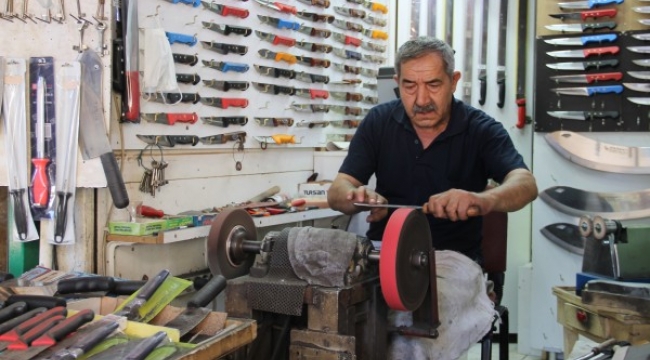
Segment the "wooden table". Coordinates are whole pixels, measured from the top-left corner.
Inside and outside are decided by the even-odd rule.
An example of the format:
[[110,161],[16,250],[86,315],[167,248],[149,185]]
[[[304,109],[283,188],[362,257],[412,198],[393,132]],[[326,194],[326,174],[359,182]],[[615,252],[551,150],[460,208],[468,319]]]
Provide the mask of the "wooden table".
[[569,355],[580,334],[594,341],[602,342],[610,338],[614,338],[619,341],[627,341],[634,344],[650,341],[650,310],[642,313],[630,308],[583,304],[581,297],[575,294],[575,287],[553,287],[553,293],[557,298],[557,320],[564,328],[564,352],[565,356]]

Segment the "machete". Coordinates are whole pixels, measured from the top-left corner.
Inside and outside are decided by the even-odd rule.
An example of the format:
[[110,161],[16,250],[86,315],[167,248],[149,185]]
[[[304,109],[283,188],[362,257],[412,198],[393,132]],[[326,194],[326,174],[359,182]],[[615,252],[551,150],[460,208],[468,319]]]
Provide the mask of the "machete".
[[587,191],[566,186],[555,186],[544,190],[538,196],[551,207],[564,213],[577,216],[588,215],[596,216],[597,215],[614,220],[624,220],[642,218],[650,216],[650,189],[641,190],[633,192],[605,193]]

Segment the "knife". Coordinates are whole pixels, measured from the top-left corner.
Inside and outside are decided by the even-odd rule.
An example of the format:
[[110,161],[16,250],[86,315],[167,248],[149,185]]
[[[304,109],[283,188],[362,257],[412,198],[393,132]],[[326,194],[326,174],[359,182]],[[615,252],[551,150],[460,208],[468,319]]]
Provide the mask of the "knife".
[[247,27],[243,27],[230,25],[223,25],[211,22],[202,21],[203,28],[218,32],[228,37],[231,34],[235,34],[239,35],[248,36],[252,33],[252,29]]
[[584,255],[584,247],[586,239],[580,235],[579,227],[577,225],[565,223],[554,223],[546,226],[539,231],[549,240],[567,251],[580,255]]
[[354,86],[362,83],[362,80],[360,79],[341,79],[341,80],[333,82],[331,82],[331,84],[340,85],[347,85]]
[[328,53],[332,51],[333,47],[329,45],[310,42],[302,41],[300,41],[295,43],[296,46],[302,49],[313,52],[317,52]]
[[326,121],[310,121],[302,120],[296,124],[296,127],[307,127],[311,129],[314,128],[324,128],[328,126],[332,122]]
[[587,215],[594,216],[598,215],[602,217],[614,220],[623,220],[643,218],[650,216],[650,209],[647,205],[650,201],[650,192],[646,190],[633,191],[629,192],[609,193],[593,192],[566,186],[553,186],[539,193],[539,197],[551,207],[566,214],[578,216]]
[[308,5],[316,6],[321,7],[326,9],[330,7],[330,3],[329,0],[297,0]]
[[56,351],[48,358],[54,360],[74,360],[79,358],[101,342],[112,333],[119,328],[119,323],[115,321],[110,321],[103,319],[96,322],[94,322],[83,328],[82,331],[96,324],[96,327],[80,336],[68,347],[63,348]]
[[336,99],[342,100],[345,101],[358,101],[356,102],[363,100],[363,94],[359,93],[343,92],[333,92],[335,91],[329,93]]
[[358,107],[345,106],[335,105],[330,105],[330,110],[341,114],[358,116],[362,114],[362,108]]
[[263,23],[265,23],[275,27],[279,29],[284,29],[299,30],[301,26],[299,22],[285,20],[273,17],[262,15],[258,15],[258,19]]
[[46,320],[56,316],[63,316],[67,315],[67,309],[62,306],[58,306],[46,311],[38,313],[37,315],[33,315],[28,319],[6,331],[0,335],[0,351],[4,350],[12,343],[20,340],[23,335]]
[[650,67],[650,59],[635,59],[631,61],[637,65],[645,67]]
[[295,79],[303,82],[312,83],[322,83],[326,84],[329,83],[329,77],[324,75],[305,73],[307,72],[299,72],[295,73]]
[[258,125],[263,126],[272,127],[285,126],[289,126],[287,127],[293,126],[294,122],[294,118],[267,118],[255,117],[255,120]]
[[292,79],[297,75],[293,70],[264,66],[260,65],[254,65],[254,67],[259,73],[263,75],[277,78],[280,77]]
[[153,335],[145,338],[130,340],[126,342],[117,344],[90,357],[91,360],[113,360],[117,359],[130,360],[142,360],[148,357],[148,356],[161,342],[167,338],[167,333],[164,331],[158,331]]
[[257,30],[255,30],[255,34],[261,39],[269,42],[275,45],[284,45],[290,47],[296,45],[296,40],[291,38],[281,36]]
[[650,80],[650,71],[628,71],[627,74],[635,78],[640,79],[646,80]]
[[638,40],[647,41],[649,41],[650,39],[650,33],[635,33],[630,35],[632,36],[632,37]]
[[284,61],[290,64],[295,64],[297,61],[297,57],[291,54],[283,52],[277,52],[277,53],[267,49],[258,49],[258,54],[263,58],[274,60],[277,62]]
[[338,48],[334,48],[333,51],[334,54],[344,59],[361,60],[362,60],[362,54],[359,52],[354,51],[345,49]]
[[225,62],[218,61],[214,60],[201,60],[204,66],[224,72],[233,71],[243,73],[247,72],[249,70],[249,66],[245,63]]
[[176,77],[177,82],[182,83],[195,85],[199,83],[201,80],[200,76],[197,74],[186,74],[178,73],[177,72]]
[[387,204],[375,204],[356,202],[352,204],[357,207],[370,208],[389,208],[398,209],[403,208],[421,210],[422,206],[413,205],[409,205]]
[[291,6],[283,3],[270,1],[271,0],[256,0],[256,2],[262,6],[266,7],[275,11],[291,14],[296,14],[297,10],[295,6]]
[[332,33],[330,30],[311,27],[303,25],[301,25],[297,30],[302,33],[310,36],[324,38],[328,38],[330,37]]
[[316,99],[319,98],[324,99],[328,99],[329,97],[330,92],[326,90],[312,89],[305,89],[297,88],[299,89],[295,89],[295,95],[312,99]]
[[346,73],[355,74],[360,74],[362,70],[362,68],[360,67],[342,64],[338,63],[334,63],[334,68],[339,71]]
[[385,27],[387,24],[387,20],[382,18],[375,17],[370,15],[368,15],[362,20],[371,25],[376,25],[381,27]]
[[271,84],[266,83],[252,82],[253,86],[259,91],[265,93],[270,93],[274,95],[280,95],[278,94],[289,95],[294,95],[295,91],[294,87],[288,86],[283,86]]
[[196,123],[198,119],[198,115],[195,113],[142,113],[141,118],[148,122],[152,122],[157,123],[168,125],[174,125],[178,122],[192,124]]
[[358,18],[362,19],[366,17],[366,12],[363,10],[340,6],[334,6],[333,8],[336,13],[349,17]]
[[245,9],[229,6],[218,4],[213,2],[201,1],[202,5],[207,9],[216,13],[222,16],[232,16],[242,18],[247,18],[249,15],[249,11]]
[[320,14],[311,12],[302,11],[298,11],[295,15],[303,19],[310,20],[316,22],[322,22],[331,23],[334,21],[335,17],[331,15]]
[[199,102],[201,96],[197,93],[143,93],[143,97],[148,100],[157,102],[165,104],[174,105],[180,103],[191,103],[195,104]]
[[197,55],[192,55],[173,53],[172,56],[173,60],[175,63],[184,64],[192,66],[197,65],[195,64],[199,62],[197,61],[199,60]]
[[340,33],[333,32],[332,35],[333,39],[345,45],[351,45],[357,47],[361,46],[362,44],[362,40],[358,38],[356,38]]
[[387,6],[383,4],[378,2],[368,1],[365,1],[361,2],[361,5],[372,11],[378,12],[383,14],[387,14],[388,10]]
[[137,134],[136,137],[144,142],[148,144],[154,145],[158,145],[168,147],[173,147],[178,144],[179,145],[190,145],[195,146],[198,142],[199,137],[195,135],[143,135]]
[[142,315],[139,313],[139,309],[151,298],[156,291],[169,275],[169,270],[163,269],[158,274],[147,281],[144,286],[140,289],[135,297],[121,306],[113,314],[117,316],[124,316],[129,320],[134,321],[138,321],[142,319]]
[[617,9],[613,8],[611,9],[607,9],[586,11],[571,13],[549,14],[549,16],[563,20],[585,20],[589,18],[593,18],[608,17],[612,18],[616,16],[617,12]]
[[595,94],[603,94],[614,93],[618,94],[622,93],[623,89],[623,85],[610,85],[606,86],[598,86],[578,87],[556,88],[550,90],[559,94],[572,95],[587,96],[591,96]]
[[208,106],[212,106],[224,109],[226,109],[232,106],[233,107],[246,108],[250,102],[245,98],[233,98],[211,97],[205,97],[201,99],[201,103]]
[[562,70],[586,70],[592,68],[600,69],[602,67],[614,67],[618,66],[619,62],[617,59],[611,59],[609,60],[598,60],[582,62],[569,62],[551,63],[547,63],[546,66],[553,69]]
[[248,47],[243,45],[231,44],[215,42],[205,41],[201,41],[202,46],[206,49],[208,49],[224,55],[231,53],[233,53],[241,55],[245,55],[248,51]]
[[199,138],[200,142],[205,145],[209,145],[224,144],[229,141],[242,142],[242,144],[245,140],[246,135],[247,135],[245,131],[238,131],[234,132],[222,134],[207,136]]
[[363,32],[364,30],[363,26],[359,24],[341,19],[335,19],[332,24],[333,25],[338,28],[344,30],[354,31],[359,32]]
[[623,3],[623,0],[591,0],[587,1],[579,1],[565,2],[557,3],[561,10],[572,9],[591,9],[595,7],[608,5],[613,4],[619,4]]
[[232,117],[201,117],[201,119],[205,124],[223,127],[227,127],[230,125],[242,125],[240,126],[246,125],[248,121],[248,117],[242,116],[234,116]]
[[561,119],[586,120],[608,119],[618,119],[621,114],[617,111],[547,111],[548,114],[554,117]]
[[626,49],[632,52],[637,53],[645,54],[650,53],[650,46],[628,46],[630,47],[626,47]]
[[317,113],[321,112],[328,113],[331,105],[321,104],[297,104],[293,103],[289,106],[294,110],[297,111],[308,112]]
[[384,63],[387,59],[387,58],[377,55],[371,54],[363,54],[363,61],[370,62],[378,64],[380,64]]
[[28,308],[27,303],[23,302],[17,302],[12,304],[8,305],[0,310],[0,324],[4,323],[4,322],[14,318],[26,312]]
[[623,83],[623,85],[629,89],[639,92],[650,92],[650,83]]
[[331,63],[329,60],[303,56],[295,56],[296,60],[302,64],[305,65],[312,67],[322,67],[327,68],[329,67]]
[[388,34],[386,31],[370,29],[366,29],[361,32],[366,36],[375,39],[388,40]]
[[359,125],[361,121],[359,120],[342,120],[338,121],[331,121],[332,126],[337,127],[344,127],[349,129],[358,128]]
[[248,89],[249,85],[248,81],[221,81],[213,79],[209,80],[203,80],[204,85],[219,90],[228,92],[231,89],[235,90],[244,91]]
[[53,315],[49,317],[41,320],[27,331],[19,336],[18,335],[14,341],[3,340],[0,344],[0,350],[8,350],[2,352],[2,359],[7,359],[6,355],[11,353],[11,350],[21,350],[16,346],[24,345],[24,349],[26,349],[31,341],[40,336],[53,327],[62,321],[66,317],[63,315]]
[[608,29],[614,29],[617,25],[617,23],[613,21],[607,22],[598,22],[588,23],[566,24],[558,24],[546,25],[545,27],[550,30],[554,31],[569,32],[583,32],[586,30],[595,30],[607,28]]
[[621,49],[617,46],[610,46],[608,47],[589,48],[574,50],[565,50],[553,51],[547,52],[547,55],[558,58],[586,58],[590,56],[597,55],[613,54],[617,54]]
[[592,43],[613,42],[617,40],[618,36],[617,34],[601,34],[597,35],[589,35],[577,37],[569,37],[549,39],[545,39],[544,41],[549,44],[556,45],[587,45],[588,43]]
[[361,42],[361,46],[362,48],[382,53],[385,53],[387,48],[386,45],[384,45],[372,42]]
[[650,97],[628,97],[627,99],[632,102],[639,105],[650,105]]
[[189,46],[193,46],[197,43],[197,39],[195,35],[191,35],[183,34],[179,33],[165,32],[167,38],[171,46],[175,43],[179,43],[184,44]]
[[634,7],[631,9],[635,12],[643,14],[650,14],[650,6],[642,6],[640,7]]

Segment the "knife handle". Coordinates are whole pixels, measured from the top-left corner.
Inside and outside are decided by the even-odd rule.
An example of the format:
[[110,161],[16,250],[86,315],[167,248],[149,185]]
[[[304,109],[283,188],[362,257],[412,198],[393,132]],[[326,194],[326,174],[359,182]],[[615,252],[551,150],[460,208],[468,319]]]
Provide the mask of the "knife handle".
[[204,307],[208,304],[218,295],[222,292],[225,288],[227,284],[226,278],[221,275],[214,276],[188,301],[187,306],[189,308],[197,308]]
[[297,57],[288,53],[282,52],[278,52],[274,60],[279,62],[280,61],[284,61],[290,64],[295,64],[297,61]]
[[327,23],[331,23],[334,21],[335,17],[331,15],[319,14],[314,14],[313,20],[317,22],[318,21],[326,22]]
[[324,38],[328,38],[331,36],[332,32],[329,30],[324,29],[320,29],[314,28],[311,33],[312,36]]
[[195,113],[168,113],[167,116],[168,121],[170,125],[174,125],[176,122],[193,124],[197,122],[198,120],[198,115]]
[[228,34],[232,33],[245,36],[249,36],[252,32],[251,28],[234,26],[229,25],[225,25],[225,35],[230,35]]
[[190,103],[197,104],[200,100],[200,95],[197,93],[166,93],[167,104],[176,104],[180,102],[183,103]]
[[586,69],[594,67],[598,69],[602,67],[614,67],[618,66],[619,62],[617,59],[611,59],[607,60],[601,60],[589,61],[582,63],[584,64],[584,68]]
[[52,317],[61,315],[64,316],[67,314],[67,310],[64,306],[59,306],[51,309],[47,311],[41,313],[23,322],[15,327],[11,330],[0,335],[0,341],[5,341],[14,342],[19,340],[21,336],[39,324]]
[[585,57],[592,55],[614,54],[618,53],[620,49],[618,46],[611,46],[607,47],[591,48],[585,49],[583,50]]
[[28,331],[21,335],[13,342],[8,345],[6,349],[13,350],[27,350],[32,342],[59,323],[66,317],[62,315],[56,315],[42,321]]
[[348,45],[352,45],[356,47],[359,47],[363,41],[360,39],[349,36],[345,36],[344,43],[344,44]]
[[614,119],[618,119],[620,115],[621,114],[617,111],[598,111],[594,112],[585,112],[585,118],[589,118],[592,119],[596,118],[603,119],[607,118]]
[[29,311],[23,314],[13,318],[0,323],[0,335],[8,332],[17,326],[26,321],[48,310],[44,307],[40,307]]
[[149,279],[145,285],[141,288],[136,297],[136,298],[144,300],[148,300],[156,291],[169,275],[169,270],[163,269],[153,278]]
[[317,83],[315,82],[327,84],[329,82],[329,78],[328,76],[313,74],[309,74],[309,75],[311,79],[312,83]]
[[145,359],[161,342],[167,338],[167,333],[163,331],[159,331],[154,335],[144,339],[139,342],[129,351],[124,355],[123,359],[126,360]]
[[329,68],[329,67],[331,63],[330,61],[325,59],[321,59],[311,58],[310,63],[312,67],[320,67]]
[[292,6],[285,4],[277,2],[275,2],[272,4],[276,6],[274,7],[277,7],[277,10],[284,13],[296,14],[297,12],[297,10],[295,6]]
[[292,70],[286,69],[274,68],[274,77],[283,77],[287,78],[292,79],[295,77],[295,72]]
[[480,96],[478,101],[480,105],[484,105],[486,101],[486,93],[487,89],[486,82],[486,75],[482,73],[479,77],[480,87]]
[[295,45],[296,44],[296,40],[291,38],[275,35],[273,42],[274,45],[283,45],[291,47]]
[[614,93],[618,94],[622,93],[624,89],[622,85],[611,85],[607,86],[596,86],[590,87],[587,89],[590,95],[596,93],[601,94]]
[[9,297],[5,302],[5,306],[12,304],[16,302],[23,302],[27,303],[29,309],[32,309],[40,307],[44,307],[50,309],[62,306],[66,306],[66,300],[56,297],[51,296],[33,295],[18,295],[14,294]]
[[27,230],[26,209],[24,200],[23,196],[26,189],[15,189],[9,191],[12,197],[14,221],[18,235],[21,240],[25,240],[27,236]]
[[581,41],[583,45],[585,45],[592,42],[600,43],[605,42],[611,42],[615,41],[618,37],[618,35],[616,34],[603,34],[599,35],[590,35],[581,37]]
[[364,33],[367,37],[368,36],[373,39],[378,39],[387,40],[388,38],[388,33],[384,31],[378,30],[371,30],[367,31],[364,31]]
[[165,32],[167,38],[170,44],[170,45],[176,43],[181,43],[189,46],[193,46],[197,44],[197,39],[195,35],[189,35],[169,32]]
[[516,103],[518,107],[518,117],[516,125],[517,129],[523,129],[526,123],[526,102],[525,98],[517,98]]
[[181,64],[187,64],[185,65],[195,66],[198,62],[198,56],[194,55],[190,55],[173,53],[172,55],[174,62]]
[[276,144],[296,144],[295,135],[282,134],[278,134],[276,135],[271,135],[271,137]]
[[128,122],[139,122],[140,106],[140,96],[139,75],[139,71],[126,71],[126,92],[123,99],[125,111],[124,116],[124,120]]
[[297,22],[280,19],[279,18],[276,27],[279,29],[287,29],[296,30],[300,29],[301,25]]
[[4,323],[4,322],[22,314],[29,308],[25,302],[17,302],[7,306],[0,311],[0,324]]
[[110,291],[113,289],[115,281],[113,277],[101,276],[91,276],[87,277],[64,279],[57,283],[57,294],[65,294],[78,293],[102,291]]
[[346,107],[346,115],[352,115],[357,116],[361,115],[362,111],[363,110],[359,107]]
[[[87,352],[96,346],[114,331],[118,329],[120,323],[114,321],[100,327],[84,335],[71,347],[70,352],[74,352],[76,349],[82,353],[78,355],[80,355]],[[63,351],[67,353],[68,349],[66,349],[61,351]]]
[[328,99],[329,97],[329,93],[327,90],[311,89],[310,88],[310,93],[311,99],[321,98],[324,99]]
[[249,70],[249,66],[247,64],[237,63],[228,62],[224,62],[222,67],[221,70],[223,72],[227,72],[231,70],[237,72],[244,73],[248,71]]
[[195,146],[198,142],[198,136],[194,135],[170,135],[169,137],[168,135],[169,142],[171,147],[173,147],[177,144],[182,145],[188,145]]
[[248,100],[244,98],[222,98],[222,108],[226,109],[230,106],[236,107],[245,108],[248,106]]
[[615,17],[617,13],[617,9],[613,8],[609,9],[596,10],[586,11],[580,12],[582,20],[586,20],[591,17],[593,18],[604,17],[611,17],[609,18]]
[[609,72],[607,73],[586,74],[585,76],[586,78],[588,83],[613,80],[611,81],[618,81],[622,79],[623,75],[621,72]]
[[93,320],[96,314],[90,309],[85,309],[64,320],[48,331],[43,335],[35,340],[30,344],[33,346],[52,346],[83,325]]
[[362,101],[364,98],[363,94],[359,93],[347,93],[346,96],[346,100],[349,101]]
[[502,109],[505,103],[505,95],[506,87],[505,78],[505,74],[499,74],[502,76],[499,76],[497,80],[498,88],[498,99],[497,106]]
[[114,286],[111,293],[115,295],[131,295],[143,286],[147,282],[142,280],[118,280],[114,282]]
[[200,76],[197,74],[184,74],[178,73],[177,72],[176,77],[177,82],[182,83],[195,85],[199,83],[201,80]]
[[224,4],[223,9],[221,15],[224,16],[228,16],[230,15],[238,17],[243,19],[248,17],[249,15],[249,11],[245,9],[229,6],[225,6]]
[[617,23],[613,21],[610,21],[606,22],[602,22],[586,23],[582,23],[583,31],[586,29],[590,29],[594,30],[606,28],[610,29],[614,29],[617,25]]
[[388,9],[386,5],[376,2],[367,2],[366,5],[366,7],[373,11],[377,12],[381,12],[382,14],[386,14],[388,13]]
[[111,195],[114,204],[116,208],[121,209],[126,208],[129,203],[129,199],[125,184],[117,162],[114,153],[111,151],[100,156],[100,160],[104,171],[107,182],[107,186]]

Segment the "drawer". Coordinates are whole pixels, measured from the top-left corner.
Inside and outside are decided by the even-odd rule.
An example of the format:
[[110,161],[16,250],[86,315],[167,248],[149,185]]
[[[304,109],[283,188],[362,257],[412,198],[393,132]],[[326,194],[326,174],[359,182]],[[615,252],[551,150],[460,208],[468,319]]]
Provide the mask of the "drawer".
[[608,319],[592,312],[590,312],[581,307],[568,303],[564,303],[561,310],[564,314],[564,326],[570,327],[590,334],[600,338],[606,338],[610,336],[607,324]]

